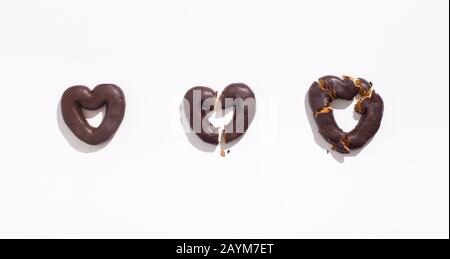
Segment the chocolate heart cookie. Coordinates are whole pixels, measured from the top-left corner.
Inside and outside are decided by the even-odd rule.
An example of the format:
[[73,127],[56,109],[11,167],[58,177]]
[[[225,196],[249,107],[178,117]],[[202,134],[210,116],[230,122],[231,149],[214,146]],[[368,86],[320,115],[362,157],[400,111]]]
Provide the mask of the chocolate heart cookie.
[[[340,153],[347,154],[350,150],[362,148],[377,132],[380,127],[384,108],[384,104],[382,99],[372,88],[372,83],[360,78],[354,79],[345,75],[342,79],[334,76],[326,76],[313,83],[309,90],[308,95],[310,106],[314,114],[314,117],[320,133],[325,140],[332,145],[332,149]],[[331,102],[336,99],[352,100],[359,94],[360,97],[355,106],[355,111],[361,115],[359,122],[353,130],[347,133],[338,127],[334,117]]]
[[[92,91],[88,88],[84,86],[73,86],[66,90],[62,96],[61,101],[61,108],[63,119],[70,130],[82,141],[91,145],[97,145],[107,141],[113,136],[119,127],[123,119],[125,111],[125,97],[123,92],[118,86],[111,84],[100,84]],[[106,111],[103,120],[97,128],[90,126],[83,113],[82,109],[91,110],[101,109],[105,105]]]
[[[204,142],[214,145],[221,143],[226,144],[238,139],[247,131],[255,115],[256,107],[255,93],[246,85],[241,83],[235,83],[227,86],[220,95],[215,91],[210,88],[202,86],[194,87],[187,91],[184,97],[184,107],[185,115],[189,122],[190,129]],[[221,129],[212,125],[210,121],[206,118],[207,114],[215,110],[219,110],[224,113],[226,109],[233,109],[233,119]]]

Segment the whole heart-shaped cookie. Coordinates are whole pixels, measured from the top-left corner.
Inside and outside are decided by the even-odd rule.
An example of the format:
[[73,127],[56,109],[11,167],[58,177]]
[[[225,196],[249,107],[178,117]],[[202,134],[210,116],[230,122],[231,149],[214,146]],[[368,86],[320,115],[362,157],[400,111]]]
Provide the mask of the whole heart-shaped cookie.
[[[204,142],[214,145],[231,143],[241,137],[248,129],[255,115],[256,109],[256,102],[255,95],[251,89],[247,85],[240,83],[235,83],[227,86],[219,96],[217,92],[208,87],[200,86],[194,87],[187,91],[184,97],[184,107],[185,115],[189,122],[190,129]],[[212,125],[210,121],[206,118],[207,114],[215,110],[221,110],[223,114],[227,108],[233,108],[233,118],[222,130]]]
[[[63,119],[70,130],[82,141],[91,145],[97,145],[107,141],[113,136],[119,127],[124,117],[126,103],[124,93],[118,86],[111,84],[100,84],[92,91],[88,88],[84,86],[74,86],[67,89],[62,96],[61,101],[61,108]],[[91,110],[98,110],[104,106],[107,108],[102,122],[97,128],[90,126],[84,114],[82,109]]]
[[[342,79],[334,76],[325,76],[313,83],[309,90],[308,95],[310,106],[314,114],[314,117],[320,133],[325,140],[332,145],[332,149],[340,153],[347,154],[352,150],[362,148],[377,132],[380,126],[383,115],[384,105],[382,98],[372,89],[372,83],[360,78],[354,79],[345,75]],[[352,100],[359,94],[360,98],[355,105],[355,111],[362,115],[355,128],[349,132],[344,132],[336,123],[331,106],[331,103],[336,99]]]

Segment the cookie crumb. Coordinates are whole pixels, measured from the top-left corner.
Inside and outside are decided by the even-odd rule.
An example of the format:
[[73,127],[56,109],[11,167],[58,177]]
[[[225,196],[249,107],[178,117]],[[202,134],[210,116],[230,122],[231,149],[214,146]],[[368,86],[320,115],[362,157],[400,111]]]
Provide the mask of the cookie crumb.
[[223,157],[227,156],[226,155],[225,150],[223,149],[220,150],[220,155]]

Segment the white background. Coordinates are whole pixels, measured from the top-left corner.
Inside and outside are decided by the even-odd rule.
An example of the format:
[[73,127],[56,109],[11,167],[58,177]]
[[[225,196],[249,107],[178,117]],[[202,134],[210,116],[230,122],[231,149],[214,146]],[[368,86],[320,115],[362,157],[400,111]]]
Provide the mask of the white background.
[[[65,1],[54,0],[38,1],[0,1],[0,237],[101,237],[204,238],[417,237],[449,237],[449,66],[448,1],[379,1],[206,1],[95,1],[87,0]],[[369,145],[356,156],[344,157],[329,154],[317,144],[305,108],[305,95],[312,82],[325,74],[361,76],[371,81],[385,102],[385,114],[380,131]],[[232,82],[243,82],[251,86],[257,96],[258,106],[256,118],[246,136],[223,159],[217,152],[201,152],[189,143],[179,123],[178,106],[185,92],[194,85],[206,85],[219,90]],[[101,83],[116,83],[125,91],[128,108],[123,124],[111,142],[99,148],[91,148],[76,141],[61,122],[58,107],[59,98],[67,87],[81,83],[91,87]],[[351,106],[336,113],[339,124],[348,131],[356,124]]]

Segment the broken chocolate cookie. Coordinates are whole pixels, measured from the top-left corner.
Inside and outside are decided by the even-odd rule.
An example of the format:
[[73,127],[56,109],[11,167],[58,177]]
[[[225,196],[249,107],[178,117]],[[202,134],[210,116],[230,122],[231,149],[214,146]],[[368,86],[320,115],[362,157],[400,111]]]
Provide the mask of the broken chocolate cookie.
[[[341,78],[334,76],[324,76],[312,84],[309,90],[308,95],[309,102],[320,134],[326,141],[332,145],[332,149],[340,153],[347,154],[352,150],[362,148],[377,132],[380,127],[384,108],[384,104],[382,99],[372,88],[372,83],[361,78],[355,79],[351,77],[345,76]],[[358,99],[354,110],[361,115],[359,122],[353,130],[349,132],[344,132],[337,124],[334,117],[331,103],[336,99],[353,100],[356,96]]]
[[[202,86],[194,87],[187,91],[184,97],[183,107],[184,113],[189,123],[190,129],[204,142],[214,145],[225,144],[233,142],[243,136],[248,129],[255,115],[256,106],[255,95],[251,89],[247,85],[240,83],[235,83],[227,86],[220,95],[215,91],[210,88]],[[208,120],[207,115],[214,111],[220,111],[223,115],[226,109],[232,109],[233,113],[233,117],[231,121],[222,128],[216,127]]]

